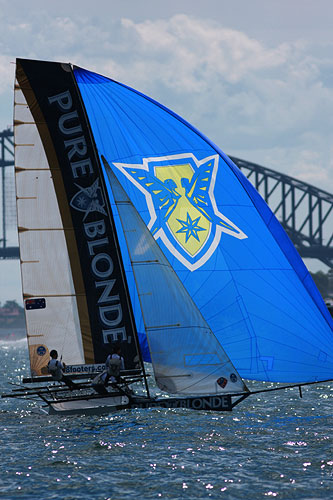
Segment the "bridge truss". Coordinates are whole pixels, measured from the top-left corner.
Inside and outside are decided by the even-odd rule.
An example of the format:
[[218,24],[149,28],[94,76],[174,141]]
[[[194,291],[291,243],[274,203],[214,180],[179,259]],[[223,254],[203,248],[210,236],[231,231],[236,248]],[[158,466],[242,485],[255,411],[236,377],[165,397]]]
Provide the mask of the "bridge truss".
[[230,157],[235,164],[239,167],[263,197],[282,225],[293,242],[299,253],[304,258],[316,258],[333,269],[333,195],[304,182],[265,167],[243,160],[234,157]]
[[[234,157],[230,157],[249,179],[265,200],[284,227],[300,254],[304,258],[316,258],[333,269],[333,195],[308,184],[286,175],[262,166]],[[14,185],[14,140],[12,131],[8,129],[0,132],[0,163],[1,205],[0,259],[19,258],[19,251],[17,246],[9,246],[7,237],[8,229],[13,231],[16,226],[16,211]]]

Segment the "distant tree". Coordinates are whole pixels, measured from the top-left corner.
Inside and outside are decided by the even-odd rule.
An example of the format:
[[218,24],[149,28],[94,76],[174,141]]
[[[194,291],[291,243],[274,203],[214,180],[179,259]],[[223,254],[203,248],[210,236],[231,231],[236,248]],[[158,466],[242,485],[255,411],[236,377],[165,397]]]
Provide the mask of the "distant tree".
[[7,300],[3,306],[3,307],[11,310],[16,309],[23,310],[23,308],[15,301],[17,300]]

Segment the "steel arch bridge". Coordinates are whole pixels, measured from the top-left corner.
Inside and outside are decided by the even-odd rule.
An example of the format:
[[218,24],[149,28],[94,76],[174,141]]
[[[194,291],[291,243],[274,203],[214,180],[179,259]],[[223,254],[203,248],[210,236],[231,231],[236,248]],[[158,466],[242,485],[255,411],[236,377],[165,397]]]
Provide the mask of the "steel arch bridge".
[[[307,258],[316,258],[333,269],[333,195],[308,184],[286,175],[262,166],[234,157],[230,157],[249,179],[265,200],[284,227],[302,257]],[[14,229],[16,222],[14,183],[14,145],[13,132],[8,129],[0,132],[0,172],[1,194],[0,259],[19,258],[18,246],[7,246],[7,229]]]
[[251,162],[232,157],[229,158],[239,167],[263,197],[282,225],[293,242],[299,253],[304,258],[317,258],[329,267],[333,268],[333,195],[306,183],[289,176]]

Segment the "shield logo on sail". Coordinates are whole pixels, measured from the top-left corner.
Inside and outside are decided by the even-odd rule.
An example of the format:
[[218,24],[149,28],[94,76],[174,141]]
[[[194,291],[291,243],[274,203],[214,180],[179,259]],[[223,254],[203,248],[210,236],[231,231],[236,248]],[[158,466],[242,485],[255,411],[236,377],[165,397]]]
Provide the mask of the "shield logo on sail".
[[202,266],[211,256],[220,242],[221,234],[224,232],[240,240],[247,237],[235,224],[218,211],[214,195],[214,188],[219,159],[218,155],[207,157],[199,161],[192,153],[152,158],[144,158],[142,164],[135,164],[113,163],[145,196],[150,216],[148,227],[156,240],[160,238],[172,254],[190,270],[194,270]]
[[105,204],[103,197],[101,188],[99,186],[99,179],[96,179],[92,185],[86,188],[75,184],[79,189],[79,190],[73,197],[70,202],[70,205],[76,210],[81,211],[85,213],[83,220],[85,220],[88,214],[95,211],[99,212],[106,215],[106,212],[104,208]]

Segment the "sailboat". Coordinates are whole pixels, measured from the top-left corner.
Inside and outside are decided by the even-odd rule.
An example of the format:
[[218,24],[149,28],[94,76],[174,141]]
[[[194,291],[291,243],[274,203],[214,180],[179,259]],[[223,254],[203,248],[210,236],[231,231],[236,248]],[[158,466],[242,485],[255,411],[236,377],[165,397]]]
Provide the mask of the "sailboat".
[[[229,411],[252,394],[265,390],[249,391],[245,380],[281,382],[291,387],[332,380],[333,376],[333,321],[307,269],[275,216],[248,180],[223,152],[197,129],[160,103],[121,83],[70,64],[22,59],[17,58],[14,109],[16,194],[23,296],[31,374],[22,380],[24,384],[3,397],[39,398],[49,413],[105,413],[115,409],[161,407]],[[105,360],[114,344],[120,344],[125,366],[118,381],[106,387],[106,394],[95,393],[90,381],[105,369]],[[50,377],[47,367],[52,349],[57,350],[76,386],[73,392]],[[157,387],[153,395],[150,381],[153,375]],[[153,374],[147,373],[147,362],[152,364]]]

